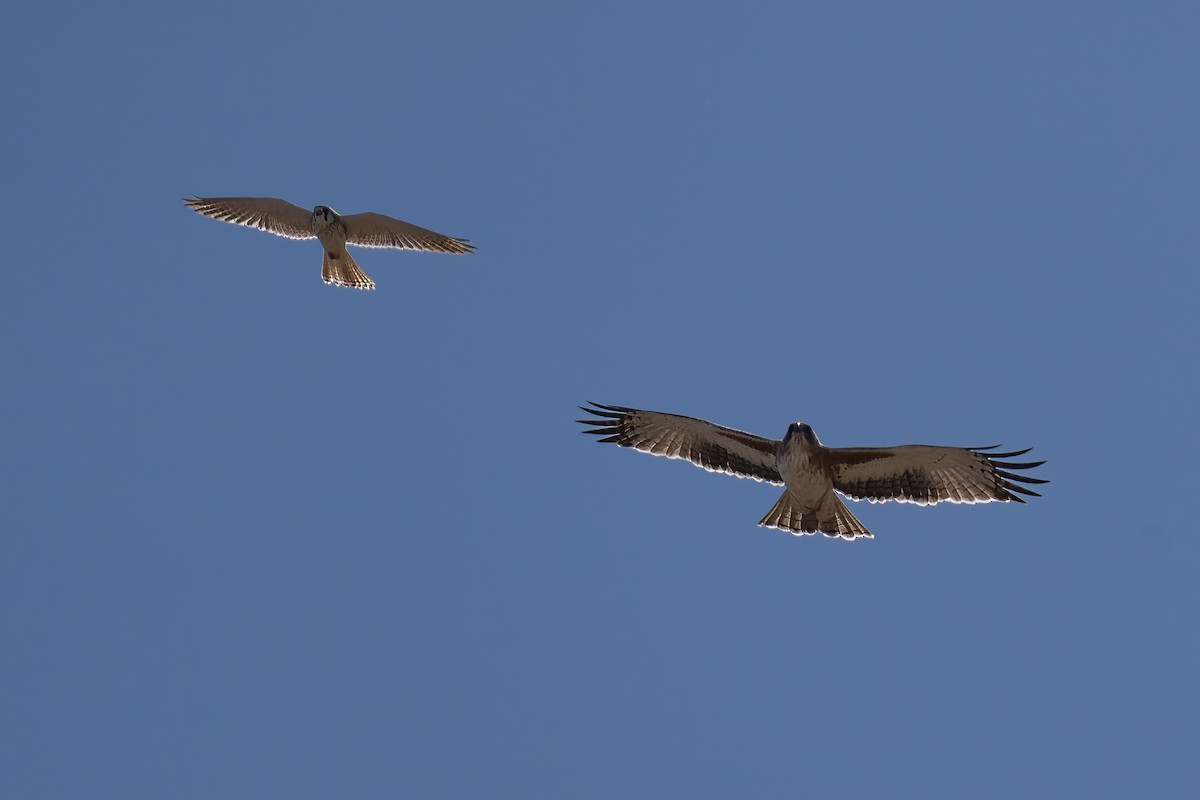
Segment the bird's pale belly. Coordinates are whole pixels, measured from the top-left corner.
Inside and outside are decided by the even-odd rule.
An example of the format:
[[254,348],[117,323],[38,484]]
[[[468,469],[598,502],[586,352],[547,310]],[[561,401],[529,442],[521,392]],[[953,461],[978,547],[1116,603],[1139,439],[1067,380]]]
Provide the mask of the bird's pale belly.
[[783,452],[777,458],[777,466],[786,487],[795,500],[807,509],[815,509],[832,487],[831,480],[807,452]]
[[326,223],[318,219],[313,225],[313,230],[323,247],[329,252],[339,252],[345,248],[347,238],[344,226],[338,221]]

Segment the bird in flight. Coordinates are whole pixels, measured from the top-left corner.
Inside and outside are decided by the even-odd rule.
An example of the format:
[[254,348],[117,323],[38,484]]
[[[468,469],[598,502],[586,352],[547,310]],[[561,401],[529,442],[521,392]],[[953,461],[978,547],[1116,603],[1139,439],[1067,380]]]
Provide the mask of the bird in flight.
[[1000,445],[971,448],[912,445],[864,448],[832,448],[822,445],[809,425],[799,422],[791,424],[782,440],[773,440],[686,416],[590,403],[593,408],[579,407],[594,418],[577,421],[594,428],[583,432],[604,437],[598,440],[669,458],[685,459],[707,470],[786,487],[783,494],[758,525],[788,531],[796,535],[820,533],[845,540],[874,536],[851,512],[838,495],[873,502],[898,501],[930,506],[942,501],[956,503],[1025,502],[1020,495],[1042,496],[1021,484],[1043,484],[1049,481],[1014,472],[1039,466],[1046,461],[1016,462],[1001,460],[1019,457],[1032,448],[1002,453],[991,452]]
[[318,205],[310,212],[285,200],[274,198],[210,198],[195,197],[182,200],[188,207],[203,215],[219,220],[254,228],[292,239],[318,239],[324,248],[322,275],[324,283],[367,290],[374,289],[375,285],[345,250],[347,244],[365,247],[416,250],[462,254],[472,253],[475,249],[466,240],[450,237],[381,214],[370,212],[341,216],[327,206]]

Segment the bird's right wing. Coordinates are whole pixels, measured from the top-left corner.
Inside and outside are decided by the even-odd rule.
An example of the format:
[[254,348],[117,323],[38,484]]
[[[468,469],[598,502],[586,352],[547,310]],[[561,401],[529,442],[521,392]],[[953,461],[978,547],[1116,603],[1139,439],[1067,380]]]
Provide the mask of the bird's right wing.
[[707,470],[779,485],[783,483],[777,468],[775,454],[777,442],[748,433],[724,427],[699,419],[678,415],[591,403],[593,408],[579,407],[598,419],[577,420],[596,429],[583,432],[603,436],[599,441],[610,442],[654,455],[687,460]]
[[242,197],[232,198],[207,198],[196,197],[182,201],[190,208],[206,216],[219,220],[254,228],[291,239],[312,239],[316,237],[311,228],[311,212],[282,199]]
[[1037,496],[1041,494],[1019,484],[1045,484],[1047,480],[1026,475],[1023,471],[1043,465],[1046,461],[1016,462],[1001,460],[1023,455],[1028,449],[1002,453],[992,452],[997,446],[970,448],[943,447],[922,445],[906,445],[889,448],[827,448],[835,489],[852,498],[878,502],[891,500],[927,505],[945,501],[955,503],[983,503],[995,501],[1025,502],[1020,495]]
[[466,240],[448,236],[384,215],[372,212],[366,212],[344,216],[342,220],[346,228],[348,244],[374,248],[389,248],[463,254],[471,253],[475,248]]

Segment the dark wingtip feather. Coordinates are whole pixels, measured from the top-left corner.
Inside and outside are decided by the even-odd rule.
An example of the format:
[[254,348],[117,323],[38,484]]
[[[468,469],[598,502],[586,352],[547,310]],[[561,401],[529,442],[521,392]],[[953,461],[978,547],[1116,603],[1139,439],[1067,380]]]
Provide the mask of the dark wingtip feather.
[[993,459],[991,462],[994,466],[1002,467],[1008,469],[1028,469],[1037,467],[1046,463],[1046,460],[1031,462],[1011,462],[997,461]]
[[989,459],[1008,458],[1019,456],[1029,452],[1033,448],[1025,448],[1025,449],[999,453],[989,453],[985,454]]
[[584,409],[589,413],[599,417],[616,420],[624,419],[626,415],[619,412],[593,409]]
[[597,435],[620,435],[620,430],[616,428],[607,427],[605,428],[594,428],[596,429],[582,431],[582,433]]
[[[622,424],[626,417],[625,413],[615,410],[619,407],[607,406],[590,401],[585,401],[592,407],[578,406],[580,410],[593,416],[589,419],[574,420],[580,424],[592,426],[594,430],[587,430],[582,432],[598,435],[608,435],[619,436]],[[615,438],[600,441],[616,441]]]
[[[1041,494],[1028,488],[1007,482],[1004,482],[1004,487],[1011,492],[1017,492],[1028,496],[1041,497]],[[1020,500],[1020,498],[1014,496],[1013,499]]]
[[595,401],[587,401],[589,404],[598,408],[616,412],[627,413],[635,411],[634,409],[627,407],[607,405],[594,402]]
[[1002,470],[995,470],[996,474],[1002,478],[1009,480],[1030,484],[1045,484],[1051,482],[1048,480],[1012,473]]

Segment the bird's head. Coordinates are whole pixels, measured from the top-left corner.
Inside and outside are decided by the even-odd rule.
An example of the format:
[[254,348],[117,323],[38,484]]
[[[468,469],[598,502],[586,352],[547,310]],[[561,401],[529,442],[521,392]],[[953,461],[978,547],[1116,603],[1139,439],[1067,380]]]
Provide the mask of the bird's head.
[[811,426],[802,422],[796,422],[789,425],[784,441],[797,437],[805,444],[811,446],[817,446],[819,442]]
[[330,207],[322,205],[316,205],[312,215],[314,223],[318,220],[328,223],[338,218],[338,215]]

